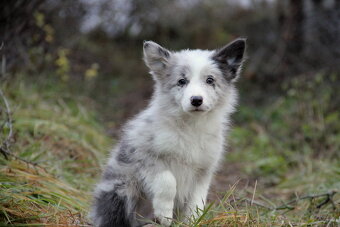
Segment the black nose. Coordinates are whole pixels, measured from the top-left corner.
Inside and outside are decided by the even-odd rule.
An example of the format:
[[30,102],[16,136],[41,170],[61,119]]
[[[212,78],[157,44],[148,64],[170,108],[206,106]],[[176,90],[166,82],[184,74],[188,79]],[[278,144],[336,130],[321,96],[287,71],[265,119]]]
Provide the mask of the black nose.
[[199,107],[203,102],[203,97],[201,96],[192,96],[191,99],[191,104],[196,107]]

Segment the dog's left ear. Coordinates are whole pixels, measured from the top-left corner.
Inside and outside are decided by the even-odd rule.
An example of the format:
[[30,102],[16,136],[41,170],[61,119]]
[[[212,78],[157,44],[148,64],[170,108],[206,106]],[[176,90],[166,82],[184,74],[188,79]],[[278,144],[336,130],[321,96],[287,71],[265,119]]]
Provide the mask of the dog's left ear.
[[143,45],[144,59],[146,65],[150,68],[151,72],[151,73],[160,75],[166,67],[171,54],[171,52],[166,49],[162,47],[158,44],[152,41],[145,41]]
[[213,56],[213,60],[216,61],[219,67],[228,81],[231,81],[238,77],[242,65],[244,60],[244,55],[246,47],[246,39],[236,39],[236,40],[228,44],[222,48],[218,50],[216,50]]

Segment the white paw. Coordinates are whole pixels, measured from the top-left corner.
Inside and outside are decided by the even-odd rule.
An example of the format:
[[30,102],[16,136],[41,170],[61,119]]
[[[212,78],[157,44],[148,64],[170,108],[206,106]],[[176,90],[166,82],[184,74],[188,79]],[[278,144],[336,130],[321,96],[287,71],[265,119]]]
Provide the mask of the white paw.
[[155,213],[156,220],[157,219],[160,223],[161,225],[166,226],[166,227],[171,225],[172,221],[172,209],[167,211],[164,212],[164,211],[160,213]]
[[172,221],[172,219],[168,217],[161,217],[159,218],[158,218],[160,222],[160,224],[167,227],[171,225]]

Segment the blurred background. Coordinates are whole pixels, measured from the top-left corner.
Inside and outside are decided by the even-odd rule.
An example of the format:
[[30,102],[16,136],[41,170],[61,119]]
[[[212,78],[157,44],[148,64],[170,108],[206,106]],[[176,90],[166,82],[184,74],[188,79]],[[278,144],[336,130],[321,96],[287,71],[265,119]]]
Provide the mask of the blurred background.
[[[240,102],[238,110],[233,116],[233,127],[229,141],[229,151],[213,186],[211,200],[216,199],[216,193],[229,190],[236,182],[242,197],[246,197],[255,190],[260,190],[262,203],[272,204],[295,198],[297,194],[324,193],[332,199],[320,208],[313,210],[312,202],[296,203],[296,207],[303,206],[288,214],[276,213],[285,221],[301,222],[321,220],[325,222],[339,217],[339,198],[328,193],[338,192],[340,185],[340,162],[339,158],[340,136],[339,110],[340,106],[339,86],[340,62],[340,1],[334,0],[213,0],[76,0],[72,1],[60,0],[16,0],[0,2],[0,83],[5,98],[1,101],[0,117],[4,122],[1,127],[2,149],[15,154],[12,165],[22,159],[50,169],[48,176],[65,182],[83,193],[90,191],[95,179],[100,171],[99,166],[110,146],[119,136],[119,129],[124,122],[146,106],[153,89],[153,82],[142,60],[142,40],[152,40],[171,50],[190,49],[216,49],[239,37],[248,38],[247,62],[238,85],[240,92]],[[22,200],[3,200],[1,214],[5,224],[13,222],[20,216],[20,223],[31,223],[17,213]],[[6,174],[10,165],[8,157],[2,161],[2,178],[14,185],[18,182],[27,182],[26,178]],[[64,206],[76,214],[76,220],[82,222],[89,203],[88,199],[76,208],[71,203]],[[52,197],[46,205],[46,197],[40,205],[46,213],[53,201],[57,204],[59,197]],[[6,186],[2,193],[8,197],[15,197],[17,188]],[[4,100],[10,101],[11,111],[6,111]],[[38,190],[34,185],[26,185],[31,191]],[[54,219],[44,218],[45,222],[56,223]],[[41,198],[47,195],[36,192],[39,196],[34,199]],[[74,174],[78,174],[78,182],[74,178]]]
[[[32,71],[30,77],[35,77],[42,72],[56,72],[62,82],[76,85],[90,96],[100,100],[111,117],[125,118],[130,116],[146,104],[142,101],[150,97],[152,82],[142,61],[142,40],[153,40],[170,49],[177,50],[185,48],[215,49],[238,37],[246,37],[248,41],[248,61],[240,85],[241,89],[248,85],[253,86],[249,91],[261,93],[267,99],[280,90],[284,82],[295,79],[302,74],[310,80],[319,73],[328,74],[327,79],[334,73],[339,71],[340,41],[340,2],[333,0],[305,0],[269,1],[253,0],[234,1],[218,0],[212,1],[192,0],[157,1],[153,0],[108,0],[92,1],[88,0],[74,1],[3,1],[1,8],[1,33],[4,46],[2,50],[7,71],[20,71],[24,67]],[[242,98],[252,98],[243,94]]]

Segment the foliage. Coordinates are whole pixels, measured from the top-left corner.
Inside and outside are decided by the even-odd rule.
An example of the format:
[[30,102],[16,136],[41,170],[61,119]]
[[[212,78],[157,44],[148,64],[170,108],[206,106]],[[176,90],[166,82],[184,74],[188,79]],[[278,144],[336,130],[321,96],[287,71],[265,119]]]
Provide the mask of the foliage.
[[338,107],[339,102],[336,92],[336,75],[330,76],[323,74],[319,74],[316,76],[307,80],[304,76],[295,78],[291,81],[283,85],[285,92],[280,96],[274,100],[261,106],[252,107],[241,106],[239,112],[234,115],[239,126],[234,127],[231,136],[232,148],[236,149],[229,157],[247,161],[248,173],[255,171],[258,175],[272,175],[277,181],[289,168],[298,167],[301,163],[304,164],[309,159],[313,159],[321,157],[331,160],[339,159],[340,139],[339,135],[340,125]]
[[[339,118],[335,96],[334,81],[325,74],[320,74],[307,83],[305,78],[299,77],[284,85],[285,93],[274,98],[272,102],[254,106],[249,102],[242,103],[234,117],[235,121],[230,138],[230,152],[226,157],[226,165],[236,169],[232,174],[240,175],[240,181],[229,181],[230,187],[225,193],[220,195],[221,199],[209,204],[204,211],[200,211],[198,217],[193,218],[189,226],[251,226],[322,225],[336,226],[339,222],[340,211],[339,204],[340,173],[339,156]],[[4,85],[6,95],[14,109],[15,142],[12,148],[15,155],[30,162],[27,163],[12,157],[8,161],[2,157],[0,161],[1,203],[0,219],[2,224],[25,225],[41,224],[88,225],[87,213],[91,199],[91,189],[99,173],[104,154],[109,148],[110,143],[98,121],[87,99],[75,94],[73,89],[64,84],[55,83],[58,77],[45,75],[45,80],[38,83],[32,83],[20,77]],[[255,187],[242,185],[242,177],[246,178]],[[175,221],[174,226],[188,226]],[[86,102],[86,108],[79,104]]]
[[[55,86],[53,78],[42,84],[33,84],[17,80],[5,85],[6,94],[13,108],[14,127],[16,140],[12,147],[12,152],[21,159],[11,158],[7,160],[1,156],[0,161],[0,225],[24,225],[31,226],[35,224],[71,224],[75,225],[86,224],[87,220],[86,216],[91,198],[90,194],[92,186],[100,170],[100,162],[103,158],[103,153],[109,149],[109,141],[94,114],[79,103],[84,101],[79,98],[71,97],[62,86]],[[28,160],[24,162],[19,159]]]
[[67,56],[69,52],[67,49],[60,49],[58,52],[58,57],[55,62],[57,66],[57,73],[61,78],[62,81],[67,81],[69,78],[70,64],[68,59]]
[[[240,7],[225,0],[165,1],[144,0],[128,1],[100,1],[93,3],[86,1],[9,1],[2,3],[0,18],[4,23],[0,28],[4,35],[4,44],[0,43],[2,76],[7,75],[7,83],[0,78],[1,88],[10,103],[13,114],[14,137],[11,148],[13,155],[7,159],[0,155],[0,225],[89,225],[87,214],[91,200],[90,192],[100,172],[100,166],[111,144],[105,133],[116,136],[119,126],[128,118],[144,107],[152,91],[152,81],[142,61],[142,41],[151,39],[171,49],[194,48],[217,48],[237,37],[243,36],[248,38],[248,51],[249,59],[241,80],[238,85],[241,89],[241,100],[229,138],[229,150],[223,168],[227,177],[232,176],[223,187],[227,190],[217,200],[210,204],[187,224],[174,221],[177,226],[339,226],[340,176],[339,152],[340,146],[339,79],[338,50],[336,46],[338,21],[337,1],[307,1],[295,5],[304,17],[304,21],[292,20],[294,1],[276,1],[278,5],[261,1],[251,1],[251,7]],[[1,126],[2,120],[6,115],[0,102],[0,143],[9,132],[8,122]],[[100,15],[97,26],[85,32],[84,25],[96,13]],[[301,41],[292,40],[296,26],[300,26],[295,32],[305,32],[304,36],[297,36]],[[299,50],[287,47],[293,44],[300,45]],[[312,3],[309,8],[301,8],[308,2]]]

